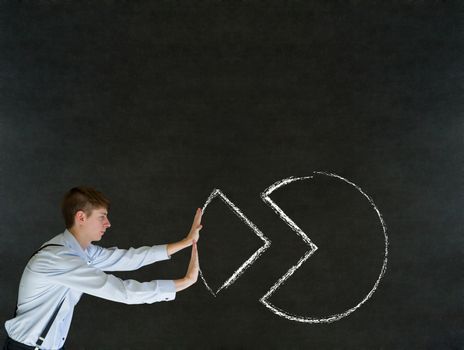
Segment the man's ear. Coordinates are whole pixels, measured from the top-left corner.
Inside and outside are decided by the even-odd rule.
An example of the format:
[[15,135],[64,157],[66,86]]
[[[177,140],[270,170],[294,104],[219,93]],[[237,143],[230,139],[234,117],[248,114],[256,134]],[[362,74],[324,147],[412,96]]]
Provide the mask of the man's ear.
[[75,217],[75,222],[76,224],[80,224],[84,223],[87,217],[84,211],[80,210],[76,212]]

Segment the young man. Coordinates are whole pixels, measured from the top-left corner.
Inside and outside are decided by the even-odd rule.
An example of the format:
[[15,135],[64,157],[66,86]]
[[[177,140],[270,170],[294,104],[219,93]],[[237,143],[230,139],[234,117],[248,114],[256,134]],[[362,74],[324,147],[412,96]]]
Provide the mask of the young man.
[[[43,245],[41,249],[32,256],[23,273],[19,287],[17,309],[14,317],[4,324],[8,335],[3,349],[63,349],[70,325],[74,308],[83,293],[118,302],[129,304],[139,304],[173,300],[177,292],[189,287],[198,280],[199,264],[196,244],[201,227],[201,209],[197,209],[191,229],[186,238],[176,243],[131,249],[103,248],[91,243],[101,239],[107,229],[111,226],[108,218],[109,200],[100,192],[88,187],[74,187],[63,197],[62,208],[66,230]],[[103,271],[130,271],[158,261],[169,259],[172,254],[192,245],[191,259],[185,277],[177,280],[155,280],[143,283],[132,280],[122,280]]]

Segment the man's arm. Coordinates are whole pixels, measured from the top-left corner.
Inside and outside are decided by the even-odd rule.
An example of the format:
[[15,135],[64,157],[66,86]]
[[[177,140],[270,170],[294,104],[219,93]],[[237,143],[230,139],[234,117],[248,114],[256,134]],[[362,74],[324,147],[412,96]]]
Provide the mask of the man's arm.
[[130,271],[138,269],[143,266],[159,261],[170,259],[171,255],[179,251],[192,245],[193,241],[198,241],[199,237],[199,232],[202,228],[201,221],[202,210],[198,208],[194,218],[192,226],[190,231],[186,238],[178,242],[168,244],[149,247],[132,248],[128,249],[108,248],[104,248],[97,246],[91,245],[90,257],[91,255],[92,265],[104,271]]
[[202,209],[198,208],[195,215],[190,231],[186,238],[178,242],[172,243],[167,244],[167,252],[169,256],[181,250],[190,246],[195,242],[196,243],[199,239],[199,232],[203,226],[201,225]]
[[161,245],[149,247],[147,246],[137,248],[121,249],[115,247],[111,248],[105,248],[92,245],[89,252],[92,265],[104,271],[131,271],[136,270],[146,265],[165,260],[170,259],[170,257],[167,253],[167,245]]
[[190,262],[188,268],[187,272],[184,278],[180,279],[174,281],[176,292],[180,291],[189,287],[195,283],[198,279],[199,267],[199,262],[197,246],[195,241],[193,244]]
[[103,271],[86,263],[81,257],[72,255],[65,251],[56,254],[49,254],[37,255],[34,263],[28,266],[28,272],[34,279],[38,279],[40,283],[48,285],[59,284],[78,291],[98,297],[117,302],[128,304],[135,304],[152,303],[160,301],[166,301],[175,299],[176,291],[174,280],[154,280],[147,282],[140,282],[133,280],[123,280],[113,275],[104,273]]

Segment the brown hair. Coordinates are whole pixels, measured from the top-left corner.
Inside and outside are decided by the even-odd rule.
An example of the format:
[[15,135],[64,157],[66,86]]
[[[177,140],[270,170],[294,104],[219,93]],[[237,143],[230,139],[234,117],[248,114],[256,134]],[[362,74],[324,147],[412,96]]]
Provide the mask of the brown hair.
[[90,216],[93,209],[105,208],[109,211],[110,202],[102,193],[90,187],[81,186],[70,189],[63,198],[61,206],[62,212],[65,222],[66,228],[69,229],[74,225],[74,218],[76,213],[80,210],[84,211],[87,216]]

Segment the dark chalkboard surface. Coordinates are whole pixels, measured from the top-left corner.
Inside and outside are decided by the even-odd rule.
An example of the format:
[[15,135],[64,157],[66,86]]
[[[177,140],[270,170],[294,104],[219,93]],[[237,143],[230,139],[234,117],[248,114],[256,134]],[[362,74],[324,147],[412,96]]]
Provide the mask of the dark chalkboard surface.
[[[63,194],[74,185],[91,185],[104,192],[112,201],[109,218],[113,224],[100,245],[126,247],[179,241],[188,232],[196,208],[204,206],[212,191],[218,188],[225,197],[216,196],[206,207],[199,248],[203,277],[214,292],[239,270],[232,282],[214,294],[201,281],[177,295],[175,302],[128,306],[84,295],[76,309],[67,344],[67,349],[260,349],[460,349],[464,348],[463,317],[463,118],[463,14],[461,2],[431,1],[362,2],[290,1],[107,1],[103,2],[3,1],[0,5],[0,222],[1,320],[6,321],[14,310],[20,276],[30,254],[49,238],[65,230],[58,206]],[[117,276],[141,281],[183,277],[189,261],[189,249],[163,262]],[[286,216],[263,199],[265,190],[282,179],[310,177],[281,186],[268,196]],[[268,300],[275,308],[267,308],[261,298],[277,285]],[[306,257],[312,248],[306,238],[318,248]]]

